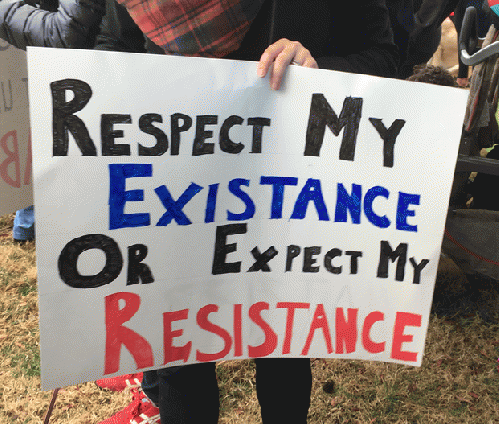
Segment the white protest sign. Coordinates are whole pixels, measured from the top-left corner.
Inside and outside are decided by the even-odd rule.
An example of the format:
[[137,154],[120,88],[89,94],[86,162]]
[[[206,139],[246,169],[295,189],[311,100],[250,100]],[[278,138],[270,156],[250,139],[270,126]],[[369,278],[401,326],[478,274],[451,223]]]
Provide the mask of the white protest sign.
[[374,360],[421,365],[448,200],[461,130],[467,93],[459,89],[290,66],[282,90],[272,92],[267,81],[256,77],[256,63],[200,58],[30,48],[28,52],[30,101],[33,125],[35,197],[37,208],[37,248],[43,389],[47,389],[119,374],[196,362],[255,357],[314,357]]
[[29,111],[28,105],[26,52],[15,48],[4,41],[0,40],[0,90],[1,94],[0,101],[0,215],[26,207],[33,204],[33,196],[31,176],[31,147]]

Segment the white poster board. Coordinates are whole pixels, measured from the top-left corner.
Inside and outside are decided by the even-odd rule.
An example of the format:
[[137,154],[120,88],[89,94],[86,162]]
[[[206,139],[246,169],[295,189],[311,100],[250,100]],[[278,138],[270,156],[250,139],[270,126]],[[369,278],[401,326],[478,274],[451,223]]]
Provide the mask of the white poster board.
[[37,211],[37,248],[43,389],[48,389],[113,375],[202,361],[256,357],[314,357],[374,360],[421,365],[443,230],[467,95],[459,89],[290,66],[282,90],[270,91],[268,80],[256,77],[256,63],[212,59],[30,48],[28,52],[30,101],[34,136],[34,182]]
[[26,52],[18,49],[0,39],[0,215],[10,213],[33,204],[33,197],[31,173],[31,144],[27,84],[27,71]]

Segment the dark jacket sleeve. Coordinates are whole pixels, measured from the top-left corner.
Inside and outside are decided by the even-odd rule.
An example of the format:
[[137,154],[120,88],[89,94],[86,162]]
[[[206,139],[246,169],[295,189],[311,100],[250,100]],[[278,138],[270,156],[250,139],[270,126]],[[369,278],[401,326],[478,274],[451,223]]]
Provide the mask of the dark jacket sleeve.
[[398,49],[395,45],[388,12],[385,0],[370,0],[358,1],[343,2],[333,15],[334,22],[332,27],[334,47],[331,55],[316,57],[319,67],[329,69],[355,73],[360,73],[388,77],[397,77]]
[[129,15],[125,7],[120,5],[114,0],[106,0],[106,12],[101,24],[101,28],[96,41],[95,49],[100,50],[126,52],[146,52],[145,44],[146,39],[142,32]]
[[21,0],[0,0],[0,37],[16,47],[24,49],[28,46],[37,46],[71,48],[92,48],[95,42],[95,38],[99,30],[99,25],[104,12],[104,0],[61,0],[58,10],[54,12],[49,12],[30,5]]

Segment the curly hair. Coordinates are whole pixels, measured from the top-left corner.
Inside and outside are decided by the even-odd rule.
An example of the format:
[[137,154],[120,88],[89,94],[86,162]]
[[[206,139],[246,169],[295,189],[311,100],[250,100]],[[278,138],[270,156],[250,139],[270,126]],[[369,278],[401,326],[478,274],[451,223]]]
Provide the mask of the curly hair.
[[458,87],[457,81],[447,70],[442,67],[438,66],[426,65],[421,65],[419,66],[415,66],[413,73],[410,77],[407,78],[408,81],[412,81],[423,82],[437,85]]

